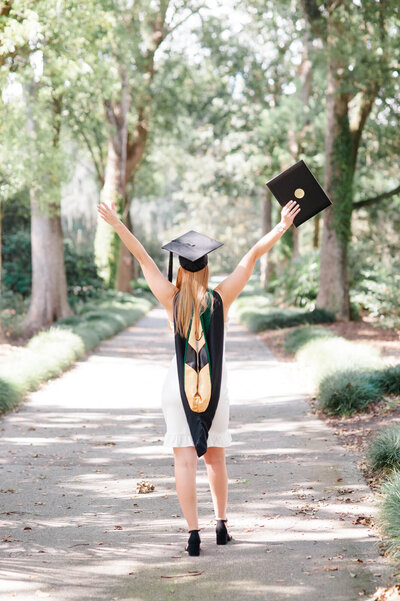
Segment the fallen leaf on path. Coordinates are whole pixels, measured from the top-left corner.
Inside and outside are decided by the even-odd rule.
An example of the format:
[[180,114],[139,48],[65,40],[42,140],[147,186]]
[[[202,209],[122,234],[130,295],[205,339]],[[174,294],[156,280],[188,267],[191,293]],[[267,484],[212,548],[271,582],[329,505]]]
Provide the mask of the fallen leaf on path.
[[352,521],[352,523],[357,525],[358,524],[367,525],[367,526],[371,525],[372,521],[372,517],[370,516],[359,515],[356,519]]
[[19,541],[19,539],[12,537],[12,535],[10,534],[8,534],[4,536],[2,540],[4,542],[8,542]]

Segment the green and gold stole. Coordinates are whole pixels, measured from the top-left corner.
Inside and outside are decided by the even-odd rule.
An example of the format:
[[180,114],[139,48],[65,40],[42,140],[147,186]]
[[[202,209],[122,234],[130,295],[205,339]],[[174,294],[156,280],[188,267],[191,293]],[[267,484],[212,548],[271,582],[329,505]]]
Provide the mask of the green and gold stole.
[[[176,357],[181,398],[195,447],[199,457],[206,453],[208,433],[218,405],[221,385],[224,330],[223,305],[221,297],[215,290],[207,289],[208,293],[214,296],[213,310],[211,312],[209,295],[207,308],[200,318],[201,330],[198,340],[196,339],[193,314],[186,339],[177,333],[174,324]],[[175,308],[178,292],[174,300],[174,316]]]

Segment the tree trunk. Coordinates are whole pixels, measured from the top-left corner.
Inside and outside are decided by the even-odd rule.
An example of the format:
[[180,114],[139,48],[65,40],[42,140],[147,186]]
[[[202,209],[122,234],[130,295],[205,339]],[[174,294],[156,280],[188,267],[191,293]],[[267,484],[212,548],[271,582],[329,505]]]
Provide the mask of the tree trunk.
[[347,252],[350,233],[352,204],[353,154],[353,147],[349,125],[348,108],[348,94],[338,91],[341,84],[340,75],[344,68],[342,60],[338,58],[337,51],[332,53],[328,66],[327,113],[325,148],[325,161],[324,188],[334,204],[324,211],[321,253],[321,264],[319,288],[316,303],[317,307],[324,308],[333,312],[337,318],[348,321],[350,317],[349,286],[347,268]]
[[313,248],[318,248],[319,244],[319,239],[320,219],[320,215],[316,215],[314,221],[314,225],[313,244]]
[[48,207],[51,214],[42,214],[39,209],[39,204],[35,193],[32,188],[30,192],[31,212],[31,238],[32,260],[32,292],[30,305],[24,325],[24,333],[29,336],[43,328],[49,327],[56,320],[74,314],[67,300],[67,286],[65,272],[61,219],[59,206]]
[[[126,247],[124,244],[120,244],[120,248],[118,265],[116,279],[116,289],[120,291],[132,293],[133,291],[130,283],[132,279],[138,279],[134,277],[134,263],[135,259],[131,252]],[[123,220],[127,228],[132,232],[132,225],[129,210],[123,212],[127,214],[126,215]],[[126,206],[129,209],[129,205]]]
[[[274,272],[274,264],[271,255],[272,249],[260,257],[260,268],[261,272],[260,277],[260,284],[262,289],[266,290],[268,284]],[[262,201],[262,237],[272,229],[272,210],[271,193],[267,188]]]
[[[117,262],[119,254],[120,245],[120,240],[113,228],[98,216],[97,222],[97,226],[94,244],[97,269],[99,274],[103,279],[107,287],[112,287],[115,282],[117,270]],[[111,201],[115,202],[116,209],[121,218],[122,206],[122,200],[120,190],[121,164],[121,157],[117,151],[112,137],[110,136],[108,143],[108,149],[104,180],[104,185],[101,191],[101,200],[111,207]]]
[[[147,128],[143,117],[144,110],[139,112],[139,117],[132,143],[128,136],[125,161],[122,151],[123,143],[122,119],[119,118],[121,109],[120,103],[110,106],[109,112],[112,111],[111,119],[114,131],[109,140],[104,184],[101,194],[101,199],[108,204],[114,200],[119,215],[124,224],[132,231],[132,226],[129,214],[130,201],[126,198],[126,185],[131,178],[144,153],[147,135]],[[105,281],[107,286],[115,286],[118,290],[132,292],[130,281],[134,276],[129,266],[132,262],[131,254],[121,242],[112,227],[99,217],[95,240],[95,249],[96,261],[99,273]]]
[[[117,201],[116,207],[120,215],[124,215],[123,222],[131,231],[131,224],[129,216],[130,199],[127,198],[126,189],[127,184],[142,159],[146,145],[152,100],[151,84],[155,75],[154,58],[155,52],[162,42],[167,32],[165,21],[169,0],[161,0],[159,10],[152,21],[149,47],[144,51],[143,60],[144,73],[146,74],[148,88],[141,91],[142,100],[137,107],[137,114],[136,125],[131,131],[128,127],[128,113],[130,109],[131,92],[126,67],[120,66],[121,90],[121,100],[117,102],[105,101],[107,117],[110,127],[110,135],[105,182],[101,195],[106,203],[112,198]],[[96,230],[95,248],[96,262],[105,275],[106,282],[109,286],[115,284],[117,289],[124,291],[131,291],[130,282],[132,278],[132,263],[133,259],[114,231],[105,238],[103,225]],[[138,266],[134,264],[134,274],[138,272]]]

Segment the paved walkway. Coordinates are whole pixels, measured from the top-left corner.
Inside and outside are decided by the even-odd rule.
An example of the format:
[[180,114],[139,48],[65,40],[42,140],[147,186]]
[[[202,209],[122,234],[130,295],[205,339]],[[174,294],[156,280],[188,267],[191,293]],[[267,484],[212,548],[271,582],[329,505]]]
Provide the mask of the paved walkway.
[[[393,568],[379,553],[378,540],[369,527],[356,522],[358,516],[374,515],[373,499],[351,456],[338,444],[329,428],[311,413],[305,399],[308,383],[301,380],[295,364],[279,363],[260,339],[232,320],[227,336],[228,375],[231,400],[231,430],[234,443],[227,450],[229,482],[229,522],[234,541],[225,547],[215,546],[212,505],[203,459],[199,462],[198,483],[202,554],[194,559],[183,551],[188,536],[174,488],[172,452],[161,447],[165,428],[160,405],[161,385],[173,352],[173,340],[163,310],[158,306],[137,324],[104,343],[59,378],[41,387],[15,412],[0,419],[0,601],[32,601],[42,598],[60,601],[110,601],[273,600],[292,599],[319,601],[322,594],[327,601],[366,599],[379,586],[390,583]],[[136,494],[136,483],[144,478],[156,486],[151,494]]]

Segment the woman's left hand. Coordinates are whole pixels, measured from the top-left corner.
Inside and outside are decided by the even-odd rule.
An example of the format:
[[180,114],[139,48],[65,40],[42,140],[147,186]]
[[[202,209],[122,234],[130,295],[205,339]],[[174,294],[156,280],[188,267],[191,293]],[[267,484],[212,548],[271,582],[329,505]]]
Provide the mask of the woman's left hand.
[[104,202],[102,202],[97,206],[98,214],[109,224],[114,227],[120,222],[120,220],[117,214],[114,201],[112,199],[111,203],[111,207]]

